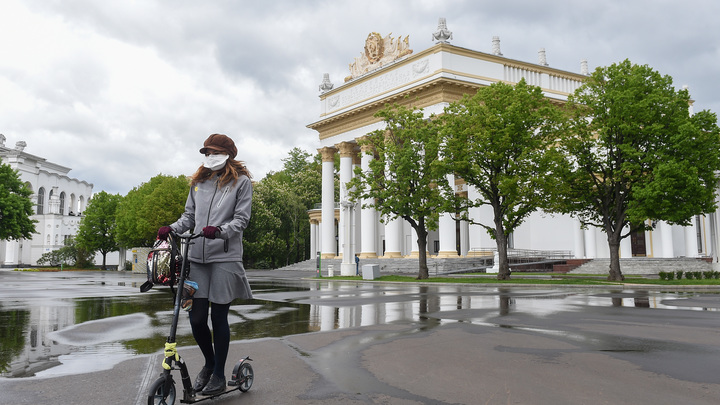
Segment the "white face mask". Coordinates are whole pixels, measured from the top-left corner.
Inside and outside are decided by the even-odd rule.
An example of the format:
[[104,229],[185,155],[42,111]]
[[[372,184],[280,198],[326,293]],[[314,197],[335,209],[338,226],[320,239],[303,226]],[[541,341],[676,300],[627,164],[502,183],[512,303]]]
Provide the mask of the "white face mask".
[[226,162],[230,155],[224,154],[211,154],[206,156],[203,162],[203,166],[210,169],[214,171],[221,169],[225,166]]

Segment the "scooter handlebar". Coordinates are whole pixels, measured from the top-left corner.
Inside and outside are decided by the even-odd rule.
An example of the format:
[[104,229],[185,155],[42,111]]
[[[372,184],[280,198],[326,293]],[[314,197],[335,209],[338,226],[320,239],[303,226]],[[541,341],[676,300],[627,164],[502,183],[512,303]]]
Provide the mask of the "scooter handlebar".
[[187,233],[179,234],[175,231],[171,231],[170,234],[174,237],[180,239],[185,239],[190,240],[195,239],[200,237],[204,237],[205,236],[201,233],[195,234],[191,233]]

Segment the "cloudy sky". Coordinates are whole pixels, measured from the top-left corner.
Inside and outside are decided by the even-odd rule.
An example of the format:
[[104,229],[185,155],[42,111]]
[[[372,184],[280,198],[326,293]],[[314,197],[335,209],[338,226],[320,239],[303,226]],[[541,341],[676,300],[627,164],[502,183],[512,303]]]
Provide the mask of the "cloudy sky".
[[490,53],[492,36],[499,36],[504,57],[537,63],[539,48],[546,48],[549,66],[579,73],[581,59],[587,59],[591,69],[628,59],[637,64],[647,64],[663,74],[672,76],[677,87],[688,85],[697,111],[708,109],[720,114],[720,1],[712,0],[500,0],[273,0],[255,1],[233,0],[1,0],[0,5],[0,132],[7,137],[6,146],[27,141],[26,151],[72,169],[69,176],[94,183],[94,190],[123,194],[158,174],[191,174],[200,164],[199,146],[210,133],[230,134],[238,146],[240,159],[245,161],[257,180],[282,167],[282,160],[294,146],[314,153],[319,144],[316,133],[305,126],[320,118],[319,85],[325,72],[337,87],[348,74],[348,65],[359,55],[369,32],[408,38],[415,53],[432,46],[439,17],[445,17],[453,36],[452,45]]

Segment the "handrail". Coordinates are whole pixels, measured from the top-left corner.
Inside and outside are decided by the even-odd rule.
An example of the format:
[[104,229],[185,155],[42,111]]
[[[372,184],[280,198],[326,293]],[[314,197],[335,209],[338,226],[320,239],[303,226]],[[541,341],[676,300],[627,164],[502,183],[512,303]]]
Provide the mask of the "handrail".
[[[521,259],[536,259],[540,257],[547,259],[566,259],[574,257],[571,250],[544,250],[522,249],[507,249],[508,258],[523,260]],[[473,248],[469,250],[472,252],[488,252],[493,255],[497,250],[496,246],[491,248]]]

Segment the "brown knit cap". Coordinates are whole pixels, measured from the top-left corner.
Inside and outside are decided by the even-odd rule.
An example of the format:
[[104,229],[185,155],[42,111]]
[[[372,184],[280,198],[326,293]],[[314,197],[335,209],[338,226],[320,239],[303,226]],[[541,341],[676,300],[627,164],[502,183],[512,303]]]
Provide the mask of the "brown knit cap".
[[204,154],[208,153],[208,150],[212,150],[226,153],[230,159],[234,159],[237,154],[237,149],[232,139],[224,134],[212,134],[205,140],[203,148],[200,149],[200,153]]

